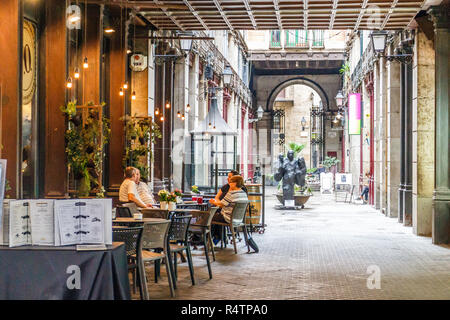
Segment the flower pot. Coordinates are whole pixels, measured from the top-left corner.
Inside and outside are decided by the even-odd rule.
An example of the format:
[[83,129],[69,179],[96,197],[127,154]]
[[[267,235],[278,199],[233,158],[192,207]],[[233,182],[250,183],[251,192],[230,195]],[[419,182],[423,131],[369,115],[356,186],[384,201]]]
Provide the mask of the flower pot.
[[160,209],[163,210],[168,210],[168,202],[166,201],[161,201],[160,204]]
[[[294,194],[295,206],[305,207],[304,206],[304,204],[309,200],[310,196],[311,195],[299,194]],[[276,196],[279,202],[284,205],[284,203],[283,194],[276,194]]]
[[176,202],[169,202],[168,205],[168,210],[171,211],[177,210],[176,209]]

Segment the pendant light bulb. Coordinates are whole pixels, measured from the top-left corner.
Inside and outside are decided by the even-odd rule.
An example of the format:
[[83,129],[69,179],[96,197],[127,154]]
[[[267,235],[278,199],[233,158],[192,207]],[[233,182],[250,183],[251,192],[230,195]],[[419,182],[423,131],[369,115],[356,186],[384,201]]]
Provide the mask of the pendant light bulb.
[[170,104],[167,100],[166,105],[166,109],[170,109]]
[[132,98],[131,96],[132,100],[136,100],[136,94],[134,90],[132,93]]
[[83,64],[83,68],[86,69],[89,67],[88,62],[88,58],[86,57],[85,56]]
[[187,104],[186,108],[187,112],[190,112],[191,106],[190,108],[190,104]]
[[161,121],[162,123],[164,121],[164,117],[162,115],[160,119]]
[[75,69],[74,77],[75,79],[79,79],[80,77],[80,73],[78,68]]
[[125,90],[128,89],[128,84],[126,81],[123,86],[123,87]]
[[185,118],[185,116],[186,115],[182,114],[181,118],[184,122]]
[[211,130],[212,125],[211,123],[211,121],[208,126]]
[[72,81],[72,79],[73,78],[69,77],[66,84],[66,87],[70,89],[70,87],[71,89],[73,85]]
[[213,130],[216,130],[216,126],[213,126]]
[[122,96],[124,95],[123,88],[120,88],[119,95]]
[[159,115],[159,109],[160,108],[156,109],[155,114],[155,115]]
[[177,117],[180,118],[181,118],[181,114],[179,110],[177,113]]

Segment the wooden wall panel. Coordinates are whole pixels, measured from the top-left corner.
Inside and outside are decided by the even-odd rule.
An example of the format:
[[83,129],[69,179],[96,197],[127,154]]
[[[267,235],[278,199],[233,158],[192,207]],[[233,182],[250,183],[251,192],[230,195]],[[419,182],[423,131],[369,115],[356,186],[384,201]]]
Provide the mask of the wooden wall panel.
[[[91,101],[96,104],[100,104],[100,79],[101,57],[101,47],[102,37],[100,31],[101,16],[100,11],[100,6],[96,5],[88,5],[87,16],[88,14],[87,27],[87,34],[86,49],[82,43],[83,52],[81,60],[79,64],[84,76],[84,103]],[[82,62],[85,56],[88,58],[89,65],[89,69],[82,69]],[[82,28],[84,31],[84,24]]]
[[125,115],[125,96],[119,96],[119,91],[123,83],[125,76],[125,67],[126,51],[122,48],[123,44],[121,37],[120,27],[117,23],[120,19],[120,10],[116,10],[112,7],[111,12],[113,17],[112,21],[116,22],[115,28],[116,32],[111,37],[111,47],[109,59],[109,104],[111,128],[111,139],[109,145],[109,155],[107,158],[109,161],[109,182],[108,191],[117,192],[123,180],[122,158],[124,153],[124,138],[125,134],[124,129],[124,122],[119,119]]
[[46,0],[45,15],[46,24],[42,34],[45,45],[45,61],[46,65],[43,77],[45,85],[40,87],[45,90],[45,131],[44,188],[44,197],[61,197],[65,195],[67,188],[67,176],[64,135],[66,127],[64,114],[60,111],[60,106],[65,105],[66,87],[65,89],[66,75],[66,35],[65,2],[57,0]]
[[22,28],[21,17],[21,0],[1,0],[0,17],[0,83],[2,87],[2,93],[1,128],[1,143],[3,148],[0,152],[0,158],[7,158],[7,173],[6,177],[9,181],[12,189],[8,194],[12,199],[18,197],[19,168],[18,151],[19,142],[18,127],[19,123],[18,118],[19,107],[21,99],[21,84],[20,80],[21,64],[21,40]]

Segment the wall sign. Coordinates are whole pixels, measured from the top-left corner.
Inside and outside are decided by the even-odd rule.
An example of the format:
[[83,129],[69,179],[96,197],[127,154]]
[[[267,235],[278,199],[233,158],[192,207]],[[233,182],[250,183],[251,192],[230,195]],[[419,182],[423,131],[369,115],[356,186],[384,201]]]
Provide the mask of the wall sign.
[[348,113],[349,111],[348,127],[349,135],[360,135],[361,131],[361,94],[359,93],[350,93],[348,99],[348,107],[349,105]]
[[26,20],[24,20],[23,27],[23,40],[22,63],[23,95],[23,104],[26,105],[30,103],[33,99],[36,87],[36,51],[35,32],[35,28],[33,24]]
[[147,67],[147,56],[140,54],[132,54],[130,58],[130,66],[133,71],[138,71],[136,72],[144,71]]

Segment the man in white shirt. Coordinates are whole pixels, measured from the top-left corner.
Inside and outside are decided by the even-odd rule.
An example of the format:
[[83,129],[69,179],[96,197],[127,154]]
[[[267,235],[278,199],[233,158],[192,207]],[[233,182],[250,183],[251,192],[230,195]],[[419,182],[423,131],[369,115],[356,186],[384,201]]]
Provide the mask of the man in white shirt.
[[137,190],[136,181],[136,168],[132,167],[127,167],[125,170],[125,179],[121,185],[119,191],[119,202],[133,202],[139,207],[146,208],[152,205],[146,205],[141,199]]
[[147,184],[143,181],[141,181],[141,177],[140,172],[137,168],[136,170],[136,180],[137,190],[140,198],[146,205],[150,205],[151,208],[154,203],[155,205],[155,200],[152,193],[151,193]]

